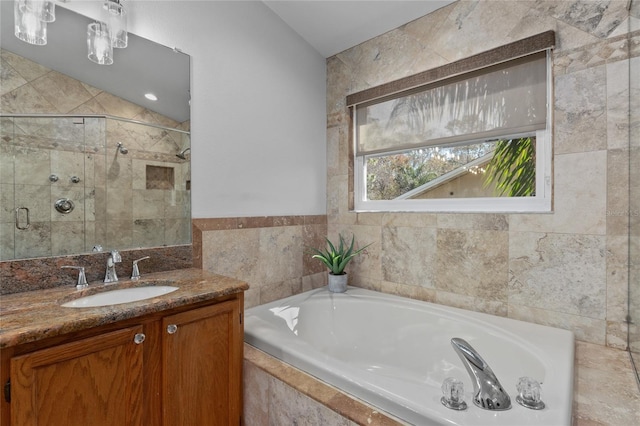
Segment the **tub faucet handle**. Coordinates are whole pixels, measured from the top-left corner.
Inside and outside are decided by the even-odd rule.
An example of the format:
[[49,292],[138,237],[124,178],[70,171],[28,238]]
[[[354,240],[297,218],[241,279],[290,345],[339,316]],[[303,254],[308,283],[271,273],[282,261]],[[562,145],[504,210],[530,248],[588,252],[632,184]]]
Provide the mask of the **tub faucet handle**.
[[446,407],[455,410],[467,410],[467,405],[464,399],[464,387],[463,382],[452,377],[447,377],[444,381],[441,387],[443,395],[440,402]]
[[539,382],[529,377],[521,377],[517,384],[517,389],[518,393],[516,400],[519,404],[527,408],[537,410],[545,409],[545,404],[541,399],[541,387]]
[[140,279],[140,273],[138,265],[138,262],[150,258],[150,256],[146,256],[139,259],[133,261],[131,280],[136,281]]

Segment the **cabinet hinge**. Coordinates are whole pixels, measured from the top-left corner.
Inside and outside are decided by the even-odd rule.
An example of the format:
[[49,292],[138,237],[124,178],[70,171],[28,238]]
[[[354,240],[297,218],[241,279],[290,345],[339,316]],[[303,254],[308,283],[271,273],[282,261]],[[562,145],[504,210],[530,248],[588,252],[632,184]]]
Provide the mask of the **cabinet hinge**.
[[10,379],[8,379],[4,386],[4,397],[6,402],[9,403],[11,402],[11,386]]
[[243,318],[243,313],[239,313],[239,323],[242,324]]

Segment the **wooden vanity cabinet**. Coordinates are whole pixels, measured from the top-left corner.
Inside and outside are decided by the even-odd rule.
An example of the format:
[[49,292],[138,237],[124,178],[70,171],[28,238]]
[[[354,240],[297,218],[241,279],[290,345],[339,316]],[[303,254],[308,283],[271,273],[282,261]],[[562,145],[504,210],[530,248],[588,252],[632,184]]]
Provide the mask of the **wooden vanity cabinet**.
[[84,425],[143,425],[142,412],[143,348],[134,342],[135,336],[143,336],[143,326],[131,327],[17,356],[11,359],[11,425],[48,425],[53,426]]
[[162,388],[163,426],[202,425],[239,425],[241,408],[238,397],[241,393],[242,341],[238,343],[235,339],[240,333],[239,311],[234,304],[222,303],[165,317],[162,321],[165,334],[163,339]]
[[26,348],[16,347],[2,353],[2,369],[8,369],[11,382],[11,403],[2,405],[4,412],[0,421],[4,426],[10,417],[10,426],[71,426],[75,425],[108,426],[215,426],[240,425],[241,419],[243,328],[241,322],[243,295],[239,293],[216,303],[203,303],[162,312],[86,331],[67,338],[63,336],[43,347],[31,344]]

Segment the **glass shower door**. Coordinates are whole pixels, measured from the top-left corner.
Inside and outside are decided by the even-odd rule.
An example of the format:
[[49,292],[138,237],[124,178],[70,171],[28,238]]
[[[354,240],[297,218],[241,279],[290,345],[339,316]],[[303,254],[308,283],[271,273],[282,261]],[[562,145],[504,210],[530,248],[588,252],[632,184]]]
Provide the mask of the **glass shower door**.
[[[640,57],[636,53],[635,58],[632,53],[629,62],[629,109],[630,115],[629,140],[629,246],[629,347],[636,369],[636,375],[640,366]],[[635,0],[631,1],[631,22],[640,22],[640,1]],[[640,33],[630,25],[629,32],[631,38],[629,45],[637,45],[637,41],[640,40]],[[640,386],[640,375],[638,382]]]
[[[16,210],[14,199],[15,173],[15,167],[13,143],[14,133],[14,123],[13,118],[1,117],[0,120],[0,260],[7,260],[15,258],[15,220]],[[27,212],[22,212],[23,217]],[[24,226],[19,223],[18,226]]]
[[19,259],[29,257],[54,256],[87,251],[87,228],[85,224],[87,216],[91,217],[95,191],[90,188],[94,180],[93,173],[96,154],[102,154],[99,147],[89,147],[86,143],[88,132],[84,118],[66,117],[3,117],[1,122],[0,195],[2,202],[0,222],[0,260]]

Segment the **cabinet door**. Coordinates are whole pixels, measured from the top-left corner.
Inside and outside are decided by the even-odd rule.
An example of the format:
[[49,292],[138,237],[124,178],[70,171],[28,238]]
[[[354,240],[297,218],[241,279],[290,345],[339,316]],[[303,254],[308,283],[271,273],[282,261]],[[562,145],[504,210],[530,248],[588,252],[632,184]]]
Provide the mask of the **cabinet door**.
[[230,301],[170,316],[163,319],[163,426],[210,425],[240,425],[242,348],[239,309],[238,301]]
[[142,326],[136,326],[18,356],[11,359],[11,417],[13,426],[133,426],[142,425],[142,391],[143,345],[136,343],[136,335],[142,334]]

